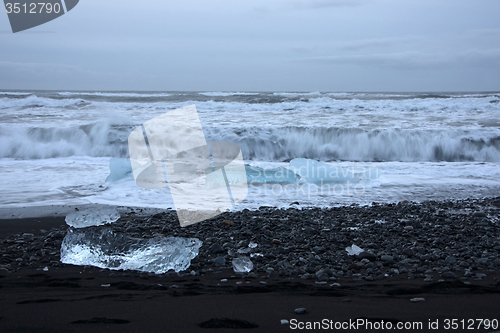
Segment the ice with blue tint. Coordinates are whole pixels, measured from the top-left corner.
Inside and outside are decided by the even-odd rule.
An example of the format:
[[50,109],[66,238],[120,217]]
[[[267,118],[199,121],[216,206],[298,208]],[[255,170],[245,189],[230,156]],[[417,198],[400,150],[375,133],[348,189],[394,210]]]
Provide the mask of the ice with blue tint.
[[132,171],[130,159],[126,158],[112,158],[109,163],[110,172],[105,181],[108,182],[115,182],[121,179],[129,177],[132,178]]
[[379,174],[377,169],[357,168],[333,165],[328,163],[302,158],[297,158],[290,161],[290,169],[302,178],[309,183],[319,184],[336,183],[356,183],[363,179],[373,179],[378,178]]
[[134,270],[162,274],[170,270],[178,272],[185,270],[190,266],[191,260],[197,256],[199,249],[202,245],[201,241],[195,238],[166,237],[160,236],[148,239],[136,239],[123,234],[113,232],[110,228],[102,227],[98,228],[74,229],[70,228],[61,245],[61,263],[83,266],[87,265],[114,270]]
[[300,180],[300,176],[295,173],[289,169],[283,167],[269,168],[261,168],[254,166],[246,165],[245,168],[246,168],[247,180],[250,183],[296,183]]

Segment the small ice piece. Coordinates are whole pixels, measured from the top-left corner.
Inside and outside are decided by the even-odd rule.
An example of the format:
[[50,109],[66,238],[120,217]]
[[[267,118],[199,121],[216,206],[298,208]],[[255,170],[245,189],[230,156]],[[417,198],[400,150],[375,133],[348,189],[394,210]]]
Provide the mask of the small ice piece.
[[347,246],[345,250],[348,252],[348,255],[358,255],[362,252],[364,252],[364,250],[354,244],[351,245],[353,246],[348,247]]
[[412,301],[413,303],[426,301],[426,299],[424,298],[414,298],[410,299],[411,303]]
[[234,272],[239,273],[245,273],[250,272],[253,268],[253,264],[249,257],[241,257],[233,259],[232,264]]
[[116,207],[98,207],[92,208],[84,209],[77,211],[71,213],[66,216],[65,220],[68,225],[75,228],[83,228],[93,226],[97,226],[105,224],[112,223],[116,221],[121,217]]
[[259,245],[257,243],[251,242],[250,242],[248,246],[249,248],[253,248],[252,249],[257,247]]
[[288,325],[289,323],[290,322],[286,319],[281,319],[281,324],[284,325]]
[[185,270],[190,266],[191,260],[197,256],[202,242],[195,238],[165,237],[160,236],[148,239],[140,239],[132,238],[124,234],[115,233],[108,227],[101,228],[69,229],[61,245],[61,262],[66,264],[94,266],[114,270],[134,270],[162,274],[172,269],[177,272]]
[[237,252],[240,254],[246,254],[250,252],[251,250],[250,248],[247,248],[243,249],[239,249]]
[[107,177],[105,181],[106,183],[115,182],[121,179],[129,177],[129,178],[133,178],[131,164],[130,159],[126,158],[112,158],[109,163],[110,174]]

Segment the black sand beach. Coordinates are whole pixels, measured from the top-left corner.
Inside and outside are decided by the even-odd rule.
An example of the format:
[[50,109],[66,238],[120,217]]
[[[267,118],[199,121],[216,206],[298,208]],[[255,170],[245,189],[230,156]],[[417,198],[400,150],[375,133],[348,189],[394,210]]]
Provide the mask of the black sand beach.
[[[353,206],[332,208],[277,209],[264,207],[259,210],[227,213],[207,221],[180,229],[174,212],[170,211],[152,216],[126,215],[108,228],[133,237],[148,238],[158,235],[199,238],[204,244],[186,272],[160,274],[120,271],[60,264],[60,245],[68,229],[63,218],[41,218],[0,221],[0,332],[132,331],[167,332],[241,331],[270,332],[288,331],[308,322],[331,322],[331,329],[345,321],[368,321],[375,326],[390,323],[392,330],[366,330],[367,326],[360,326],[357,331],[408,331],[421,332],[468,331],[466,327],[474,327],[476,331],[499,331],[499,327],[489,330],[476,319],[500,320],[500,250],[499,197],[480,200],[387,204],[374,204],[368,207]],[[239,256],[238,249],[249,249],[255,267],[251,274],[237,275],[231,268],[231,258]],[[349,256],[345,248],[354,244],[366,251],[357,256]],[[396,329],[399,322],[415,325],[412,330]],[[457,329],[445,329],[456,318]],[[306,314],[295,314],[296,308],[306,308]],[[438,323],[437,329],[429,329],[429,321]],[[250,242],[258,244],[253,248],[247,247]],[[280,324],[283,319],[291,324]]]

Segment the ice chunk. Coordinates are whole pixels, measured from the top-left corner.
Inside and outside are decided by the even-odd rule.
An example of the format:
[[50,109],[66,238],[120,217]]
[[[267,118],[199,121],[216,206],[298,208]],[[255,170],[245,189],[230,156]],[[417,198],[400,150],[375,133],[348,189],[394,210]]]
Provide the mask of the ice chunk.
[[97,207],[95,208],[90,208],[84,209],[77,211],[71,213],[66,216],[65,220],[68,225],[75,228],[83,228],[93,226],[97,226],[105,224],[112,223],[116,221],[121,217],[116,207]]
[[[239,169],[237,171],[230,168],[225,168],[225,175],[227,178],[229,184],[236,184],[246,180],[249,183],[255,184],[266,183],[296,183],[300,180],[300,176],[287,168],[281,167],[265,169],[255,166],[245,165],[245,173],[242,174]],[[212,172],[210,168],[204,172],[207,176],[206,181],[206,186],[215,186],[224,185],[225,183],[224,175]]]
[[239,249],[237,252],[240,254],[246,254],[252,251],[251,250],[250,248],[246,248],[244,249]]
[[253,268],[253,264],[249,257],[241,257],[233,259],[232,264],[234,272],[239,273],[245,273],[250,272]]
[[190,266],[191,260],[197,256],[202,242],[195,238],[163,237],[157,237],[149,239],[136,239],[123,234],[113,232],[108,226],[99,228],[75,229],[70,228],[61,245],[61,262],[66,264],[81,265],[87,265],[116,270],[134,270],[161,274],[171,270],[178,272],[185,270]]
[[112,158],[109,163],[110,174],[106,178],[105,182],[115,182],[121,179],[128,177],[133,178],[131,164],[130,159],[126,158]]
[[297,158],[290,161],[290,169],[308,182],[316,184],[337,183],[344,183],[348,182],[355,183],[363,179],[371,179],[378,178],[379,174],[377,169],[365,168],[355,169],[354,167],[340,166],[336,166],[323,162],[302,158]]
[[345,250],[348,252],[348,255],[358,255],[362,252],[364,252],[364,250],[354,244],[351,245],[353,246],[348,247],[347,246]]
[[250,248],[255,248],[259,245],[257,243],[251,242],[250,242],[248,246]]
[[245,168],[246,169],[247,181],[250,183],[296,183],[300,180],[300,176],[293,172],[293,171],[283,167],[265,169],[254,166],[246,165]]

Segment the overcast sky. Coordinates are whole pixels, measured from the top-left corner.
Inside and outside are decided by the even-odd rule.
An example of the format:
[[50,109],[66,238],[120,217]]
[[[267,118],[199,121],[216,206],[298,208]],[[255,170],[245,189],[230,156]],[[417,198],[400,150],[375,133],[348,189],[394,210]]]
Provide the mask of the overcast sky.
[[500,0],[214,0],[82,0],[72,11],[53,21],[26,31],[12,34],[6,12],[0,15],[0,89],[125,90],[285,91],[500,91]]

